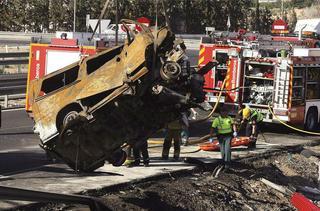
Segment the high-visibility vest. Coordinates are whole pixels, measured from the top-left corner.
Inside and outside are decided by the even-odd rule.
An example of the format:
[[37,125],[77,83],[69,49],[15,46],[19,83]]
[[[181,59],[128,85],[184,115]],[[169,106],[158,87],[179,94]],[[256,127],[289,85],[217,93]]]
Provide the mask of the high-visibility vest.
[[259,122],[261,122],[262,121],[264,117],[263,114],[258,111],[254,110],[251,110],[251,114],[250,119],[251,122],[253,118],[256,117],[256,121]]
[[182,129],[182,126],[180,120],[176,120],[174,121],[169,123],[168,125],[168,129],[174,130],[178,130]]
[[231,117],[222,118],[220,115],[219,117],[215,118],[212,124],[213,129],[214,128],[217,128],[218,132],[218,134],[225,134],[232,133],[232,127],[233,121]]

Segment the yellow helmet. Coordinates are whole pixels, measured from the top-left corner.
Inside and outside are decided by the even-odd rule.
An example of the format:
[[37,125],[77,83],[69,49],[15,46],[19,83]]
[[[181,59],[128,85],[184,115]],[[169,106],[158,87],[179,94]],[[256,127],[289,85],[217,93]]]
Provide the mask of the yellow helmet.
[[248,119],[250,115],[251,111],[250,112],[250,108],[247,107],[243,109],[242,114],[242,115],[244,119]]

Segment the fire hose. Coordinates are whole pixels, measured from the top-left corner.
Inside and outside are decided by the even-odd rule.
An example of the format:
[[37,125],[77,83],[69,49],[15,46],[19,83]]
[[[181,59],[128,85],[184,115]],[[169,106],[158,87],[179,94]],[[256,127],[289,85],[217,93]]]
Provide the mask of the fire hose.
[[308,131],[297,128],[290,125],[281,120],[277,115],[276,116],[272,110],[270,105],[268,105],[268,108],[272,115],[282,124],[287,127],[296,131],[304,133],[314,135],[318,135],[319,137],[320,133]]
[[[207,120],[212,116],[218,106],[220,102],[221,97],[226,83],[226,79],[225,78],[220,89],[217,100],[211,111],[205,118],[201,119],[191,122],[189,123],[191,124],[195,124],[206,121]],[[201,143],[205,142],[210,138],[210,134],[208,134],[204,136],[199,138],[200,139],[193,140],[188,141],[187,145],[192,145]],[[229,72],[229,69],[228,70]]]

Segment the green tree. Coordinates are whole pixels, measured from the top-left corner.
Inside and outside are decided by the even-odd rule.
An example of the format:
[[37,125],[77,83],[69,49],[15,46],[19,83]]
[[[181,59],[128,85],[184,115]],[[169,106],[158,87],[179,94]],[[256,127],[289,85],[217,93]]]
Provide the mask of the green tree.
[[10,1],[0,1],[0,14],[1,12],[0,21],[0,31],[9,31],[11,27],[11,14],[9,10],[9,8],[12,8],[12,2]]
[[50,30],[54,32],[60,30],[64,30],[71,31],[73,28],[73,1],[71,0],[49,0],[49,16]]
[[27,28],[29,31],[38,32],[48,32],[49,30],[49,1],[47,0],[29,0],[29,7],[26,14],[27,24]]
[[256,22],[255,31],[261,32],[260,31],[260,11],[259,4],[259,0],[256,0],[256,6],[255,4],[256,8],[256,17],[255,15]]
[[265,34],[270,34],[273,21],[272,16],[272,14],[270,10],[266,7],[263,9],[262,9],[260,13],[261,23],[260,33]]
[[294,9],[292,9],[292,10],[289,21],[288,22],[290,31],[294,31],[295,26],[297,22],[297,15]]
[[28,1],[27,2],[22,0],[12,0],[12,2],[11,3],[7,5],[8,22],[8,26],[10,31],[25,31],[27,28],[29,21],[30,20],[27,20],[28,9],[30,8],[30,5]]

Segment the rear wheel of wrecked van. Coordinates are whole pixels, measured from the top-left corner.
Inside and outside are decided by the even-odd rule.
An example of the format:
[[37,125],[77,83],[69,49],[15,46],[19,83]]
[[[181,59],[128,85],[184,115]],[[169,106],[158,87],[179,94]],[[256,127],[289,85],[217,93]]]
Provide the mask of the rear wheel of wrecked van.
[[67,106],[60,111],[57,116],[56,125],[59,132],[60,133],[65,126],[71,121],[77,118],[82,109],[79,104],[71,104]]

